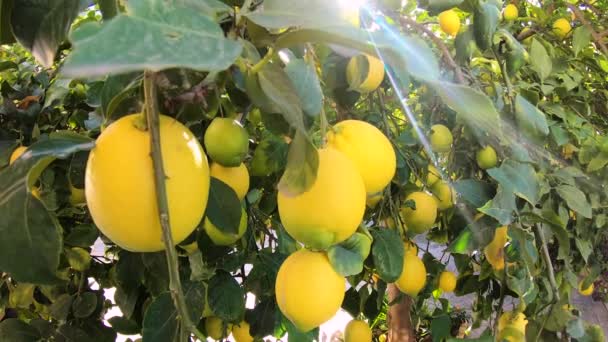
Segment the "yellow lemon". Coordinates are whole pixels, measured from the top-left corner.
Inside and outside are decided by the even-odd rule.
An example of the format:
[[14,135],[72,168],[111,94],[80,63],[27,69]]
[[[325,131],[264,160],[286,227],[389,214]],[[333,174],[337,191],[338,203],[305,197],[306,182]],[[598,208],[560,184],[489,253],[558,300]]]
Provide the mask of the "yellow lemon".
[[232,334],[236,342],[253,342],[253,338],[250,334],[250,325],[245,321],[241,321],[238,325],[234,325],[232,328]]
[[439,23],[441,28],[443,32],[452,36],[456,36],[459,31],[461,25],[459,15],[453,10],[447,10],[440,13],[439,16]]
[[424,192],[414,192],[407,196],[405,200],[411,200],[415,202],[416,206],[416,210],[404,206],[401,210],[401,214],[405,224],[408,229],[416,233],[422,233],[431,228],[436,220],[437,214],[437,202],[432,196]]
[[510,21],[516,19],[518,16],[518,7],[513,4],[509,4],[504,8],[503,13],[503,18],[508,21]]
[[562,154],[565,160],[573,159],[572,158],[573,155],[577,150],[576,146],[570,143],[566,143],[562,148]]
[[367,323],[363,321],[359,320],[351,320],[347,325],[345,329],[344,336],[344,342],[372,342],[372,333],[371,329]]
[[378,58],[368,55],[357,55],[350,59],[347,65],[346,74],[347,82],[350,88],[361,93],[368,93],[377,89],[380,85],[384,78],[384,63]]
[[382,193],[375,193],[377,194],[369,195],[367,196],[366,201],[366,205],[371,208],[375,208],[375,206],[379,203],[383,196],[382,197]]
[[502,341],[506,340],[510,342],[514,342],[525,341],[526,326],[528,322],[525,315],[526,314],[513,312],[504,312],[499,319],[498,326],[498,340]]
[[432,190],[433,193],[437,202],[437,206],[439,210],[445,210],[453,207],[455,194],[453,190],[448,183],[443,181],[439,181],[433,185]]
[[337,313],[341,306],[346,288],[345,278],[339,275],[331,265],[325,253],[309,251],[305,249],[301,249],[288,257],[280,267],[276,278],[275,293],[278,306],[282,313],[302,332],[307,332],[330,319]]
[[351,160],[334,148],[328,147],[318,150],[319,161],[316,179],[309,190],[296,196],[291,196],[279,191],[277,198],[279,213],[282,223],[289,234],[297,240],[316,249],[323,249],[345,240],[355,232],[363,217],[365,209],[366,194],[364,183],[356,167]]
[[413,297],[415,297],[424,287],[426,283],[426,267],[420,258],[413,252],[406,252],[404,256],[404,260],[402,272],[400,276],[394,284],[403,292]]
[[427,182],[427,186],[432,186],[436,183],[441,179],[441,175],[439,171],[433,165],[429,164],[428,166],[428,170],[426,182]]
[[457,282],[457,278],[455,274],[449,271],[445,271],[440,274],[439,281],[439,288],[444,292],[452,292],[455,290]]
[[210,166],[210,173],[211,177],[215,177],[225,183],[233,189],[237,195],[240,201],[245,197],[249,189],[249,173],[246,166],[242,163],[236,167],[224,167],[218,163],[212,162]]
[[[85,175],[85,197],[92,217],[97,227],[111,240],[122,248],[136,252],[149,252],[162,251],[164,247],[157,206],[153,166],[151,158],[150,139],[149,132],[140,130],[135,126],[141,119],[140,114],[133,114],[121,118],[107,127],[98,138],[95,147],[89,155]],[[169,211],[170,222],[174,244],[179,243],[194,230],[204,214],[208,197],[210,180],[208,163],[202,148],[190,130],[174,119],[166,116],[160,116],[160,124],[161,146]]]
[[343,153],[352,161],[363,179],[367,193],[371,195],[381,192],[391,181],[396,171],[396,157],[394,148],[387,137],[376,127],[366,122],[358,120],[346,120],[338,123],[327,133],[327,144]]
[[487,169],[494,168],[497,164],[497,156],[496,151],[489,145],[477,151],[476,155],[476,159],[478,166],[482,169]]
[[23,146],[19,146],[12,152],[10,157],[9,160],[9,165],[12,165],[27,149],[27,147]]
[[219,318],[215,316],[210,316],[205,319],[205,329],[208,336],[215,340],[219,340],[227,337],[232,329],[232,324],[226,324]]
[[249,137],[245,128],[241,125],[239,121],[229,118],[215,118],[210,124],[205,132],[204,139],[204,144],[208,154],[213,161],[227,167],[236,167],[240,165],[247,154],[248,150],[248,141]]
[[496,229],[493,240],[484,249],[484,253],[488,262],[491,264],[494,270],[500,270],[504,269],[505,264],[504,253],[504,247],[507,241],[507,236],[508,230],[507,226],[503,226]]
[[583,296],[589,296],[593,294],[594,290],[594,285],[592,282],[590,286],[584,289],[582,288],[583,284],[583,281],[580,281],[578,287],[578,292]]
[[572,28],[570,23],[567,19],[563,18],[560,18],[555,21],[553,25],[553,30],[554,34],[560,38],[565,38],[570,32]]
[[205,218],[203,226],[205,231],[210,238],[214,244],[221,246],[227,246],[232,244],[239,240],[244,234],[246,230],[247,226],[247,214],[243,208],[242,211],[237,234],[232,234],[223,232],[218,228],[207,218]]
[[451,148],[453,141],[453,137],[451,132],[446,126],[438,124],[439,125],[432,125],[431,130],[430,141],[433,151],[438,152],[449,152]]

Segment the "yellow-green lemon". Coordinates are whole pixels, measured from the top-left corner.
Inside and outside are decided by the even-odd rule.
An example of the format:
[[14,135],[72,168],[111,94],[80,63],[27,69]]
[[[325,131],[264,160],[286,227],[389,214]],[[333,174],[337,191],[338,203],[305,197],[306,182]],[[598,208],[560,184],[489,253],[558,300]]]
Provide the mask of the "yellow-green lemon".
[[444,271],[440,274],[439,281],[439,288],[444,292],[453,292],[456,287],[457,282],[457,278],[455,274],[453,272],[449,271]]
[[502,341],[506,340],[510,342],[515,342],[526,341],[525,336],[527,321],[525,314],[511,311],[512,312],[504,312],[499,319],[497,332],[498,340]]
[[494,168],[497,164],[497,156],[496,151],[489,145],[477,151],[476,155],[476,159],[478,166],[482,169],[487,169]]
[[210,238],[214,244],[221,246],[227,246],[232,244],[239,240],[244,234],[246,230],[247,226],[247,214],[244,209],[242,209],[241,216],[240,220],[237,234],[226,233],[221,230],[217,227],[206,217],[203,226],[205,231]]
[[438,124],[431,127],[430,141],[433,151],[438,152],[448,152],[451,150],[451,146],[453,142],[453,137],[451,131],[447,127],[443,125]]
[[367,323],[363,321],[359,320],[351,320],[345,328],[344,337],[344,342],[372,342],[372,333],[371,329]]
[[384,63],[378,58],[366,54],[364,55],[358,55],[351,58],[347,65],[346,74],[347,82],[350,88],[361,93],[367,93],[373,91],[379,87],[384,77]]
[[454,203],[455,192],[454,191],[447,182],[443,181],[437,181],[432,187],[432,191],[434,195],[437,202],[437,206],[439,210],[445,210],[453,207]]
[[439,23],[442,30],[445,33],[452,36],[456,36],[459,31],[461,25],[459,16],[455,11],[450,9],[440,13],[439,16]]
[[516,19],[518,16],[518,7],[513,4],[509,4],[504,8],[503,13],[503,18],[508,21],[510,21]]
[[229,118],[215,118],[210,124],[205,132],[204,139],[205,148],[212,161],[216,162],[227,167],[236,167],[240,165],[248,152],[248,141],[249,137],[245,128],[241,125],[239,121]]
[[237,325],[233,325],[232,330],[232,334],[236,342],[253,342],[253,338],[250,334],[250,325],[246,321],[242,321]]
[[404,206],[401,210],[401,214],[407,229],[417,233],[423,233],[432,227],[435,222],[437,215],[437,203],[434,197],[424,192],[414,192],[406,197],[405,201],[412,200],[415,204],[416,209]]
[[424,287],[426,283],[426,267],[420,258],[413,252],[406,252],[404,255],[404,260],[402,272],[400,276],[394,284],[403,292],[414,298]]
[[249,173],[246,166],[242,163],[238,166],[234,167],[224,167],[218,163],[212,162],[210,166],[210,173],[211,177],[215,177],[225,183],[233,189],[237,195],[240,201],[245,197],[249,189]]
[[554,22],[553,27],[553,31],[555,35],[562,39],[566,37],[570,32],[572,28],[570,23],[567,19],[563,18],[559,18]]
[[219,318],[215,316],[210,316],[205,319],[205,329],[208,336],[215,340],[220,340],[227,337],[230,333],[232,328],[232,324],[226,324]]
[[594,290],[594,285],[592,282],[589,287],[585,288],[582,288],[583,284],[583,281],[580,281],[578,285],[578,292],[583,296],[589,296],[593,294]]
[[439,171],[433,165],[429,164],[428,167],[428,171],[426,180],[427,182],[427,186],[432,186],[436,183],[441,179],[441,175]]
[[484,248],[484,252],[486,259],[491,265],[493,269],[498,271],[503,270],[505,265],[504,252],[504,247],[507,241],[508,230],[507,226],[503,226],[496,229],[493,240]]

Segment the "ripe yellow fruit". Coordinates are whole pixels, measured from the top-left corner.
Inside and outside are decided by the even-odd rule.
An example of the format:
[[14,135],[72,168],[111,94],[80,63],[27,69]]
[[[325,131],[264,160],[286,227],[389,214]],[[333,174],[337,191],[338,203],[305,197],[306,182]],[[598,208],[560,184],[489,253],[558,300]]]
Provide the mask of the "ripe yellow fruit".
[[366,201],[366,205],[371,208],[375,208],[376,205],[382,200],[383,194],[381,193],[375,193],[377,194],[369,195],[367,196]]
[[504,8],[503,13],[503,18],[508,21],[510,21],[516,19],[518,16],[518,7],[513,4],[509,4]]
[[494,168],[497,164],[497,156],[496,151],[489,145],[484,148],[480,149],[476,154],[476,159],[478,166],[482,169],[487,169]]
[[453,207],[454,201],[455,193],[448,183],[444,181],[440,181],[434,184],[431,190],[435,197],[434,197],[437,202],[437,206],[439,210],[445,210]]
[[344,342],[372,342],[372,333],[371,329],[367,323],[363,321],[359,320],[351,320],[347,325],[345,329],[344,336]]
[[23,146],[19,146],[13,151],[9,159],[9,165],[12,165],[27,149],[27,147]]
[[361,175],[364,182],[366,191],[368,195],[372,195],[381,192],[391,181],[396,171],[396,155],[393,146],[385,135],[376,127],[366,122],[359,120],[344,120],[335,125],[327,134],[327,144],[341,152],[352,161]]
[[346,288],[345,278],[339,275],[331,265],[326,254],[321,252],[313,252],[302,248],[288,257],[280,267],[276,278],[275,291],[277,303],[282,313],[302,332],[307,332],[325,322],[334,316],[341,306]]
[[456,287],[457,282],[457,278],[455,274],[453,272],[449,271],[445,271],[440,274],[439,281],[439,288],[444,292],[453,292]]
[[404,262],[402,272],[400,276],[394,284],[403,292],[413,297],[415,297],[424,287],[426,283],[426,267],[420,258],[413,252],[406,252],[404,256]]
[[296,196],[291,196],[280,191],[277,196],[279,214],[283,225],[289,234],[297,240],[316,249],[323,249],[345,240],[355,232],[363,217],[365,209],[366,194],[364,183],[356,167],[351,160],[334,148],[329,147],[318,150],[319,160],[317,175],[315,181],[309,190]]
[[593,294],[594,290],[594,285],[592,282],[590,286],[584,289],[582,288],[583,284],[583,281],[580,281],[578,285],[578,292],[583,296],[589,296]]
[[453,10],[447,10],[439,14],[439,23],[441,28],[443,32],[452,36],[456,36],[459,31],[461,25],[459,15]]
[[562,154],[565,160],[566,159],[567,160],[572,159],[572,157],[575,151],[577,151],[577,150],[576,146],[570,143],[566,143],[562,148]]
[[438,152],[448,152],[451,150],[451,146],[453,142],[453,137],[451,132],[446,126],[438,124],[439,125],[432,125],[431,130],[430,141],[433,151]]
[[219,340],[227,337],[230,333],[232,329],[232,324],[224,324],[222,320],[215,316],[210,316],[205,319],[205,329],[208,336],[215,340]]
[[204,139],[204,143],[206,151],[213,161],[227,167],[236,167],[240,165],[247,154],[248,150],[249,138],[248,133],[245,128],[241,125],[239,121],[229,118],[215,118],[210,124],[205,132]]
[[[141,119],[141,115],[133,114],[121,118],[107,127],[98,138],[95,147],[89,155],[85,175],[85,192],[87,204],[96,225],[107,237],[122,248],[136,252],[153,252],[163,250],[164,246],[157,207],[153,165],[152,166],[149,132],[140,130],[135,126]],[[190,130],[174,119],[166,116],[160,116],[161,147],[166,178],[165,183],[169,206],[170,221],[174,244],[179,243],[194,230],[205,212],[209,191],[210,180],[208,163],[202,148]]]
[[414,192],[407,196],[405,200],[411,200],[415,202],[416,206],[415,210],[408,207],[403,207],[401,210],[401,214],[405,224],[408,229],[416,233],[422,233],[431,228],[435,222],[437,215],[437,203],[434,197],[424,192]]
[[499,319],[497,336],[500,341],[506,340],[510,342],[514,342],[525,341],[526,326],[528,322],[525,315],[521,312],[517,313],[512,311],[510,312],[504,312]]
[[253,338],[250,334],[250,325],[245,321],[241,321],[238,325],[234,325],[232,328],[232,334],[236,342],[253,342]]
[[438,182],[441,178],[441,174],[440,173],[433,165],[429,164],[428,166],[428,170],[426,182],[427,182],[427,186],[432,186]]
[[500,270],[504,269],[505,264],[504,253],[504,247],[507,241],[507,236],[508,230],[507,226],[503,226],[496,229],[494,237],[490,244],[487,245],[484,249],[484,253],[488,262],[491,264],[494,270]]
[[210,238],[214,244],[221,246],[226,246],[231,245],[237,241],[245,234],[247,226],[247,214],[244,209],[242,209],[241,216],[238,229],[238,234],[233,234],[225,233],[218,228],[206,217],[203,226],[205,231]]
[[377,89],[383,81],[385,72],[384,69],[384,63],[378,58],[366,54],[364,55],[358,55],[351,58],[347,65],[346,74],[347,82],[350,88],[361,93],[368,93]]
[[553,27],[553,31],[555,35],[562,39],[566,37],[570,32],[572,28],[570,23],[567,19],[563,18],[559,18],[554,22]]
[[242,163],[236,167],[224,167],[218,163],[212,162],[210,166],[210,173],[211,177],[215,177],[228,185],[235,191],[239,200],[243,200],[247,193],[249,189],[250,180],[249,179],[249,173],[246,166]]

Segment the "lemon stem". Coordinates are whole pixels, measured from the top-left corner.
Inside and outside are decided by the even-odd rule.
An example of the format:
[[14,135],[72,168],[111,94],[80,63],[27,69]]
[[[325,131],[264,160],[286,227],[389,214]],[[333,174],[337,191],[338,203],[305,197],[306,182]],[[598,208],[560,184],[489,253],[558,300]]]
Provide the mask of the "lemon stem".
[[252,67],[250,71],[251,75],[255,75],[258,72],[273,58],[274,54],[274,48],[270,47],[267,52],[265,56],[257,63]]
[[[173,300],[182,323],[183,327],[194,334],[197,338],[204,341],[206,338],[197,328],[190,318],[181,285],[177,255],[172,237],[169,216],[169,209],[165,181],[166,177],[163,166],[160,136],[160,117],[157,106],[156,95],[156,88],[154,82],[156,76],[154,72],[146,70],[144,76],[145,116],[147,120],[147,126],[150,133],[151,149],[151,154],[153,165],[157,205],[159,213],[159,217],[167,260],[170,280],[170,290]],[[183,337],[184,334],[179,334]]]

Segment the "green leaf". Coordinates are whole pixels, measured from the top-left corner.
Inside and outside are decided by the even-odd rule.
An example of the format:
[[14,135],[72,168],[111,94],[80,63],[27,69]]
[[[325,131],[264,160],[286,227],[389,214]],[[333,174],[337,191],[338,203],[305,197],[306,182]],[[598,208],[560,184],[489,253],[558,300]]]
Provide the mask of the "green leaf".
[[277,306],[274,296],[262,300],[253,308],[255,309],[246,312],[245,316],[246,320],[250,325],[249,332],[252,337],[262,338],[269,335],[272,335],[274,331]]
[[97,300],[98,298],[96,294],[92,292],[83,292],[74,299],[72,303],[72,311],[75,317],[80,318],[85,318],[89,316],[93,313],[97,306]]
[[49,312],[52,317],[61,322],[65,322],[69,314],[73,300],[72,296],[68,294],[62,294],[53,302],[49,309]]
[[494,188],[489,184],[485,182],[472,179],[463,179],[453,183],[453,186],[456,192],[467,202],[476,208],[481,207],[494,196],[495,192]]
[[566,330],[568,334],[572,337],[577,339],[583,337],[585,334],[585,327],[584,322],[585,321],[580,318],[576,318],[568,322]]
[[332,246],[328,249],[327,253],[329,260],[336,272],[346,277],[360,273],[363,269],[363,263],[369,254],[372,241],[369,237],[361,233],[355,233],[348,238],[348,239],[337,245]]
[[519,197],[523,198],[534,206],[538,201],[539,192],[536,172],[531,165],[521,163],[511,160],[505,160],[500,167],[487,170],[487,173],[498,182],[502,185],[504,191],[508,192],[512,192]]
[[518,126],[527,133],[533,136],[545,136],[549,134],[549,128],[546,119],[545,114],[525,99],[525,98],[518,94],[515,100],[515,113]]
[[454,43],[455,48],[456,52],[455,59],[457,63],[464,66],[468,66],[469,63],[476,48],[474,37],[473,30],[468,27],[465,31],[459,32],[455,38]]
[[530,50],[530,57],[529,59],[532,69],[537,72],[537,73],[541,79],[541,81],[545,79],[551,74],[552,68],[552,62],[544,46],[537,40],[533,39]]
[[78,225],[72,228],[72,230],[65,236],[64,240],[64,244],[70,246],[86,248],[92,246],[95,241],[99,236],[99,230],[94,226],[90,224],[84,225]]
[[133,320],[120,316],[115,316],[108,319],[108,322],[116,332],[125,335],[134,335],[140,333],[141,329],[137,323]]
[[128,292],[136,291],[142,283],[144,279],[144,269],[143,265],[142,254],[130,252],[125,250],[121,250],[118,255],[118,261],[115,267],[115,279],[118,287]]
[[571,209],[577,212],[586,218],[591,218],[592,214],[591,207],[584,193],[577,187],[570,185],[564,184],[557,187],[556,190],[560,197],[565,200],[568,206]]
[[316,116],[322,111],[323,95],[318,76],[314,67],[302,59],[296,59],[290,61],[285,68],[285,70],[301,101],[302,109],[305,113],[311,116]]
[[242,213],[242,210],[240,202],[234,190],[228,185],[222,181],[214,177],[211,177],[210,189],[206,215],[210,222],[218,228],[222,232],[230,234],[237,234]]
[[74,248],[65,249],[65,254],[69,264],[71,268],[79,272],[83,272],[89,269],[91,261],[91,256],[88,250],[78,247],[72,247]]
[[432,337],[432,342],[439,342],[450,336],[451,336],[451,325],[452,323],[450,317],[447,315],[442,315],[434,318],[433,319],[430,324],[430,329]]
[[240,320],[244,312],[245,306],[245,296],[243,288],[241,288],[236,280],[228,273],[220,270],[208,283],[208,291],[207,296],[211,310],[213,313],[224,321],[236,321]]
[[227,69],[241,53],[242,45],[237,41],[225,38],[224,33],[218,24],[211,18],[190,6],[172,3],[168,5],[163,1],[134,0],[127,3],[127,15],[121,14],[106,22],[98,32],[85,38],[77,39],[78,29],[73,37],[74,49],[67,59],[62,70],[65,74],[74,77],[88,77],[116,73],[122,73],[147,69],[156,71],[180,67],[204,71],[221,71]]
[[259,10],[245,14],[248,18],[257,24],[270,29],[280,29],[290,27],[295,27],[314,28],[326,26],[330,23],[336,25],[350,25],[342,14],[344,11],[339,2],[332,1],[316,0],[301,1],[297,0],[265,0],[263,5]]
[[561,146],[569,142],[569,137],[568,133],[565,129],[558,125],[554,125],[550,126],[551,135],[552,135],[553,139],[558,146]]
[[11,21],[13,32],[18,42],[31,52],[39,63],[48,68],[52,66],[59,46],[65,38],[72,22],[76,17],[82,2],[78,0],[25,0],[23,1],[15,1]]
[[419,8],[426,9],[429,13],[429,15],[434,16],[446,10],[459,6],[464,0],[422,0],[418,2]]
[[370,233],[373,235],[372,255],[375,267],[378,274],[381,279],[388,283],[396,281],[402,273],[403,269],[404,253],[405,253],[403,243],[400,235],[396,230],[379,228],[380,229],[370,229]]
[[11,44],[15,42],[15,38],[13,35],[11,25],[11,19],[10,21],[14,0],[0,0],[0,44]]
[[101,111],[105,119],[108,120],[112,118],[114,114],[123,102],[136,91],[140,89],[142,77],[140,73],[128,73],[130,74],[113,75],[108,77],[103,84],[100,94],[101,106]]
[[604,166],[608,164],[608,153],[601,153],[593,157],[593,158],[589,163],[587,166],[587,172],[594,172],[604,168]]
[[315,183],[319,160],[318,151],[304,135],[298,131],[290,145],[287,161],[286,169],[279,182],[278,187],[279,190],[289,196],[296,196],[308,190]]
[[473,20],[473,26],[475,39],[476,43],[480,50],[484,51],[490,49],[492,46],[492,39],[498,25],[500,14],[499,10],[495,5],[488,1],[480,1],[479,5],[475,8]]
[[573,34],[572,43],[575,56],[586,47],[590,45],[591,39],[591,32],[586,25],[582,25],[574,29]]
[[479,211],[496,219],[501,225],[505,225],[510,224],[513,220],[513,214],[517,209],[515,201],[516,200],[515,195],[512,191],[505,190],[500,186],[495,196],[492,200],[487,202],[484,206],[478,209]]
[[586,262],[588,262],[588,259],[590,255],[591,255],[593,251],[593,247],[590,241],[584,240],[577,238],[575,240],[575,244],[581,255],[585,261]]
[[33,342],[40,341],[41,337],[37,329],[30,325],[18,319],[14,318],[8,318],[0,323],[0,341],[21,342]]
[[147,308],[145,312],[143,321],[142,338],[146,341],[158,342],[173,341],[179,337],[177,315],[170,292],[165,292],[153,300]]
[[119,10],[118,6],[118,2],[115,0],[98,0],[97,2],[103,17],[104,21],[105,21],[109,20],[117,15]]

